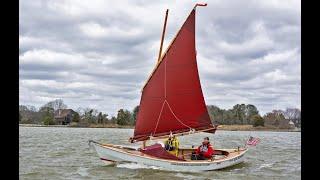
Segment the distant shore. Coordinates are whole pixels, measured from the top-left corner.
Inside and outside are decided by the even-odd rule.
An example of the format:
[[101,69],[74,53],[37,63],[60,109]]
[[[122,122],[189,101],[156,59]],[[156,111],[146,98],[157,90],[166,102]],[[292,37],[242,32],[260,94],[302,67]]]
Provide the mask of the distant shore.
[[263,126],[254,127],[251,125],[219,125],[217,128],[217,130],[232,131],[270,131],[287,132],[299,132],[302,130],[295,128],[297,129],[285,129],[274,127],[267,127]]
[[[297,129],[282,129],[274,127],[264,127],[258,126],[260,127],[254,127],[251,125],[219,125],[217,128],[217,130],[229,131],[266,131],[285,132],[299,132],[302,130],[295,128]],[[19,124],[19,126],[26,127],[57,127],[76,128],[117,128],[132,129],[135,127],[133,126],[128,125],[108,124],[91,124],[87,126],[75,125],[74,124],[68,125],[49,125],[29,124]]]
[[69,125],[49,125],[33,124],[19,124],[19,126],[24,127],[57,127],[74,128],[120,128],[133,129],[134,127],[135,126],[126,125],[110,124],[98,124],[82,125],[73,124]]

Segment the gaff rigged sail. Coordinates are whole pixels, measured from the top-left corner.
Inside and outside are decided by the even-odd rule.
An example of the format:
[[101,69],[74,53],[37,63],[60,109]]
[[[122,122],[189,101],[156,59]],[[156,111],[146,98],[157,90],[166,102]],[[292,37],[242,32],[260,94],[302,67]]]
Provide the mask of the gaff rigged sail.
[[195,37],[195,16],[196,8],[194,8],[188,17],[172,42],[163,55],[143,88],[140,102],[140,106],[133,137],[130,139],[133,141],[140,141],[149,139],[150,136],[155,137],[164,136],[171,133],[175,134],[193,131],[215,132],[215,128],[212,123],[208,114],[201,87],[196,60]]

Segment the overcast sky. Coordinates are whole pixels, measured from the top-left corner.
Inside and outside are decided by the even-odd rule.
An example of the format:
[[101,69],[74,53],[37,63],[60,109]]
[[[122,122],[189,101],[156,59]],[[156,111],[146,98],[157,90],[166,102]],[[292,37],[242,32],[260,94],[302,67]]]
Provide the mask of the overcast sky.
[[[86,107],[94,108],[112,115],[120,108],[132,109],[139,104],[142,86],[154,67],[159,49],[160,39],[165,12],[169,8],[167,31],[165,38],[164,50],[172,39],[197,1],[183,0],[122,0],[116,1],[112,0],[21,0],[19,7],[19,104],[32,105],[39,107],[49,101],[60,98],[71,108]],[[197,7],[196,22],[196,40],[198,65],[202,87],[206,103],[228,109],[237,103],[254,104],[260,111],[261,115],[274,109],[284,109],[288,107],[295,107],[300,108],[301,99],[301,3],[297,0],[256,0],[210,0],[207,7]]]

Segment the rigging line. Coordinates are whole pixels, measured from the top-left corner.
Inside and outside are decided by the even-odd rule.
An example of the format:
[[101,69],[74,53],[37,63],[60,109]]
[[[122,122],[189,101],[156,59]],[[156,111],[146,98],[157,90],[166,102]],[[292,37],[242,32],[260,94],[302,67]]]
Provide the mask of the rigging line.
[[162,107],[159,115],[157,121],[153,134],[154,135],[158,126],[159,121],[164,107],[164,105],[166,101],[164,101],[162,105]]
[[[166,68],[167,61],[166,60],[164,66],[165,64],[165,70],[164,77],[165,75],[164,80],[164,85],[165,95],[165,99],[166,101],[166,96],[167,98],[166,93],[166,71],[167,73]],[[167,56],[166,55],[166,57],[167,57]]]
[[[164,69],[165,73],[164,71],[164,99],[165,99],[162,105],[160,113],[158,117],[157,121],[153,134],[154,135],[158,126],[161,115],[165,104],[166,102],[171,112],[174,116],[176,119],[177,120],[183,125],[186,127],[188,127],[190,129],[194,130],[193,128],[183,123],[175,114],[171,108],[166,98],[167,97],[166,94],[166,74],[167,70],[166,72],[167,61],[164,61],[164,67],[165,65]],[[166,58],[167,58],[167,56],[163,57]]]
[[167,104],[171,112],[174,116],[176,119],[177,120],[183,125],[191,129],[193,129],[193,128],[183,123],[175,114],[171,108],[168,102],[167,101],[166,99],[165,101]]

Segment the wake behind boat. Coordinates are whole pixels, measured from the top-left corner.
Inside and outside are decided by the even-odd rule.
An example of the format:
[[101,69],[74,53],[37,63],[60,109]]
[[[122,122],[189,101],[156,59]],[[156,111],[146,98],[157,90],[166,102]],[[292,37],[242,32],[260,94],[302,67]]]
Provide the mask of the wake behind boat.
[[146,146],[146,141],[166,138],[170,135],[181,136],[202,132],[215,134],[216,128],[212,123],[206,108],[199,77],[196,58],[195,33],[195,15],[197,6],[206,6],[206,4],[196,4],[175,37],[162,55],[162,47],[166,24],[168,9],[167,11],[162,35],[158,60],[154,69],[143,87],[139,110],[133,136],[129,139],[131,143],[142,142],[142,148],[134,148],[120,145],[104,144],[90,140],[90,144],[92,144],[102,161],[108,164],[120,162],[133,162],[147,165],[160,167],[168,170],[191,171],[213,170],[220,169],[238,164],[244,161],[244,156],[247,151],[246,147],[242,148],[228,149],[215,149],[213,156],[209,159],[203,160],[191,160],[191,154],[196,150],[193,148],[179,148],[176,155],[167,152],[161,144],[154,144],[150,146]]

